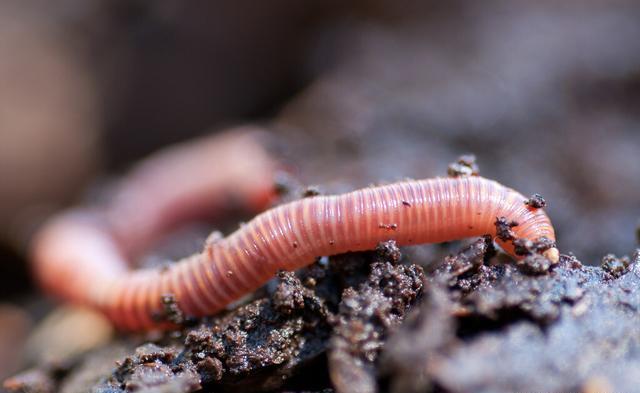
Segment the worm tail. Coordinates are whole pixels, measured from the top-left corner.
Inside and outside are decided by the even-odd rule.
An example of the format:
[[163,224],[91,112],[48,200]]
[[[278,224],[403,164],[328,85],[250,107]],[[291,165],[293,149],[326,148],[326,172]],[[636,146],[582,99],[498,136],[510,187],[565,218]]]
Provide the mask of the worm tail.
[[180,263],[180,269],[172,267],[166,272],[159,270],[146,270],[130,271],[130,263],[174,226],[198,218],[210,218],[230,205],[255,210],[262,210],[273,197],[273,176],[277,166],[259,141],[260,131],[253,127],[239,127],[228,132],[178,145],[157,153],[137,166],[122,182],[107,205],[90,209],[77,208],[52,217],[36,234],[32,242],[31,257],[36,278],[45,290],[65,300],[93,306],[102,310],[119,326],[126,329],[137,329],[154,325],[151,314],[161,311],[160,297],[166,293],[180,293],[180,301],[193,295],[187,290],[193,286],[184,279],[190,277],[201,283],[200,276],[186,267],[194,265],[188,262]]

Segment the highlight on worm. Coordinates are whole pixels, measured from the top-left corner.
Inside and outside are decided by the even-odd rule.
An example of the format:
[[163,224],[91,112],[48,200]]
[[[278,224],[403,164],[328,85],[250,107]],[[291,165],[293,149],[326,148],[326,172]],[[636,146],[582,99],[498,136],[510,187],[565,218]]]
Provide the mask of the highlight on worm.
[[[252,131],[237,131],[171,149],[146,161],[127,178],[110,204],[102,208],[71,210],[54,218],[42,228],[34,242],[33,258],[37,275],[44,288],[62,298],[102,310],[120,329],[133,330],[167,327],[154,318],[162,309],[162,296],[172,294],[184,313],[191,316],[211,315],[235,300],[263,285],[280,269],[291,270],[310,264],[319,256],[372,249],[381,241],[394,240],[400,245],[440,242],[488,234],[499,236],[496,240],[506,252],[518,258],[512,239],[531,241],[543,240],[549,245],[544,255],[556,263],[559,251],[553,246],[555,233],[548,217],[538,205],[530,203],[521,194],[494,181],[475,176],[407,181],[376,187],[370,187],[340,195],[309,197],[267,210],[225,238],[208,240],[201,252],[162,269],[131,269],[127,262],[137,257],[177,223],[220,210],[230,198],[241,200],[247,208],[264,209],[272,196],[272,181],[277,165],[263,149]],[[496,233],[496,220],[506,222],[506,234]]]

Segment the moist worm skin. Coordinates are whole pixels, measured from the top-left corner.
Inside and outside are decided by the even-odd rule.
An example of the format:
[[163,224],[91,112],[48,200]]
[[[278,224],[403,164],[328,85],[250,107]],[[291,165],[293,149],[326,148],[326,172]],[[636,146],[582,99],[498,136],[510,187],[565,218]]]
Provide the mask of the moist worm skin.
[[[138,330],[162,327],[152,317],[162,310],[161,298],[163,294],[173,294],[184,312],[192,317],[210,315],[222,309],[231,302],[263,285],[280,269],[293,270],[312,263],[318,256],[373,249],[379,242],[393,239],[400,245],[440,242],[487,234],[496,235],[495,218],[504,217],[519,224],[512,229],[518,238],[535,240],[543,236],[555,241],[555,234],[549,219],[543,211],[526,205],[521,194],[494,181],[475,176],[458,178],[440,178],[404,182],[377,187],[371,187],[336,196],[316,196],[292,202],[269,210],[259,215],[226,238],[208,241],[201,252],[163,269],[145,269],[130,271],[123,262],[126,258],[117,236],[93,213],[74,212],[64,215],[51,224],[40,243],[42,253],[35,255],[41,271],[47,271],[49,264],[57,263],[57,274],[66,277],[62,283],[45,279],[48,289],[66,298],[96,307],[109,316],[118,327],[128,330]],[[558,261],[558,249],[552,248],[545,253],[550,259]],[[515,257],[512,245],[497,240],[506,251]]]

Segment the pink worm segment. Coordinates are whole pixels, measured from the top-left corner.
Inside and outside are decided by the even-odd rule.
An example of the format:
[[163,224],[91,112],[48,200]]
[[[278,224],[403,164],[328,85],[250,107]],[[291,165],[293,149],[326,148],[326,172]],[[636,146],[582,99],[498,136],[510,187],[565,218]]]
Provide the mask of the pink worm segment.
[[[201,316],[213,314],[233,301],[263,285],[280,269],[292,270],[310,264],[319,256],[372,249],[381,241],[393,239],[401,245],[438,242],[496,233],[495,218],[503,216],[520,224],[513,229],[517,237],[534,240],[543,236],[555,241],[554,229],[543,210],[527,206],[522,195],[493,181],[478,177],[464,177],[410,181],[364,189],[337,196],[318,196],[288,203],[264,212],[224,239],[208,242],[201,253],[191,256],[165,269],[149,269],[130,271],[124,263],[123,245],[129,244],[107,228],[91,214],[66,214],[46,228],[36,245],[35,262],[43,282],[51,291],[63,297],[96,307],[106,313],[121,329],[138,330],[159,327],[151,316],[162,309],[161,294],[174,294],[182,310],[188,315]],[[558,260],[558,250],[552,247],[546,254],[552,260]],[[237,180],[219,181],[219,192]],[[497,240],[506,251],[513,255],[513,246]]]

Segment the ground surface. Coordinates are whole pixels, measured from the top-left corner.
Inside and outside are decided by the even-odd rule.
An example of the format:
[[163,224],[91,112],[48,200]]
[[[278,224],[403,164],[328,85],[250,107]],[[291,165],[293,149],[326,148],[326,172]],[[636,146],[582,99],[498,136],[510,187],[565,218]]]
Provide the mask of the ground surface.
[[573,257],[564,255],[558,264],[540,266],[535,255],[518,264],[497,256],[489,240],[481,238],[462,248],[459,253],[448,257],[427,276],[416,255],[403,255],[393,242],[381,243],[376,251],[338,256],[322,260],[296,274],[283,271],[259,296],[223,316],[206,320],[154,340],[125,338],[84,356],[73,365],[51,365],[22,374],[9,382],[15,390],[81,392],[91,386],[98,392],[143,391],[183,392],[198,391],[261,391],[416,392],[427,391],[462,392],[563,391],[634,391],[640,382],[640,338],[637,327],[640,297],[640,252],[627,259],[608,258],[602,267],[586,267]]

